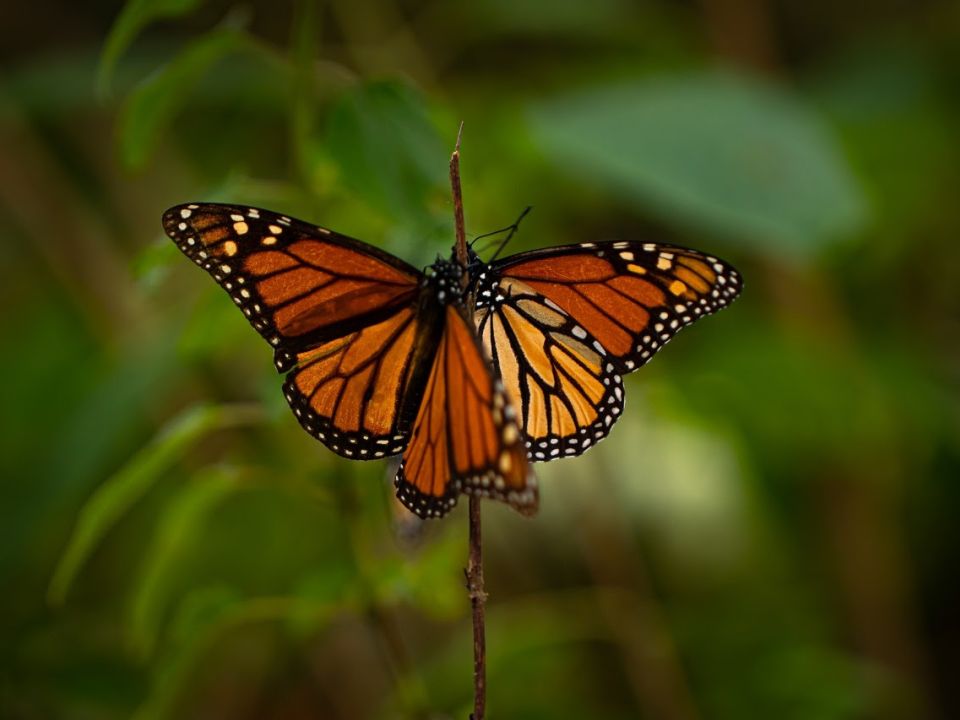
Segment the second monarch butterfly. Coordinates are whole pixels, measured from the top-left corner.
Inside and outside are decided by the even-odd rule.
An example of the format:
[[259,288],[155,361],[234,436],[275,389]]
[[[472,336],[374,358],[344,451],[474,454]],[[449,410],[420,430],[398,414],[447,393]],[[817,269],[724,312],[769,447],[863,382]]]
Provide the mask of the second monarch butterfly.
[[[164,229],[182,251],[220,284],[273,349],[277,371],[286,374],[283,393],[303,428],[335,452],[351,459],[373,459],[404,453],[394,484],[402,504],[423,518],[443,516],[464,492],[498,499],[529,515],[538,509],[538,489],[528,462],[581,454],[606,435],[623,410],[622,376],[642,366],[682,328],[724,307],[739,295],[741,284],[737,270],[720,259],[677,246],[629,241],[588,243],[534,250],[487,263],[471,250],[465,270],[455,259],[437,261],[423,272],[382,250],[327,229],[262,209],[222,204],[190,204],[173,207],[162,216]],[[474,297],[473,326],[466,303]]]

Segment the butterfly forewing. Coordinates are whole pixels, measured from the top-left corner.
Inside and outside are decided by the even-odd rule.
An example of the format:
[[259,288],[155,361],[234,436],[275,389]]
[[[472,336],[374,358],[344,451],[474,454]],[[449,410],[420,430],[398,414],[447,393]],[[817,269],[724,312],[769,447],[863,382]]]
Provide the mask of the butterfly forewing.
[[191,204],[172,208],[163,215],[164,229],[186,255],[208,272],[227,291],[257,331],[275,348],[275,364],[282,373],[293,367],[300,352],[313,346],[363,328],[416,302],[422,273],[402,261],[363,242],[269,211],[238,206],[213,204]]
[[425,388],[409,443],[396,478],[398,497],[410,509],[424,518],[442,516],[454,506],[461,491],[505,501],[527,515],[536,511],[538,500],[536,482],[530,470],[521,432],[507,395],[483,354],[474,332],[454,305],[448,305],[445,312],[445,325]]
[[606,436],[623,409],[623,390],[620,377],[602,345],[558,306],[519,280],[501,278],[483,291],[490,294],[481,298],[481,307],[477,309],[476,322],[483,345],[501,376],[507,393],[518,413],[518,422],[524,432],[531,459],[543,461],[581,453]]
[[714,257],[676,246],[633,242],[608,242],[554,247],[511,256],[494,264],[493,271],[503,277],[521,281],[560,307],[600,343],[618,372],[629,372],[643,365],[682,328],[724,307],[737,297],[741,288],[740,276],[730,265]]

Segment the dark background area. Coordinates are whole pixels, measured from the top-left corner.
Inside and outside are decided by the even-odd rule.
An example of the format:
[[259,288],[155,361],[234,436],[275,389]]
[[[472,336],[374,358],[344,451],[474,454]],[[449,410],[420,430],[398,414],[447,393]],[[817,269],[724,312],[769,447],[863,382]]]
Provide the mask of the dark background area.
[[606,441],[583,457],[539,466],[542,512],[531,521],[500,505],[485,504],[491,718],[946,718],[960,716],[960,215],[960,3],[944,0],[857,3],[810,0],[371,2],[133,0],[121,3],[5,3],[0,11],[0,375],[4,377],[0,435],[0,711],[2,718],[467,718],[471,704],[470,621],[463,581],[467,522],[464,506],[442,522],[418,524],[392,500],[391,463],[352,463],[336,457],[301,431],[283,401],[268,350],[224,295],[161,234],[160,214],[181,201],[227,201],[271,208],[365,239],[422,267],[451,246],[453,224],[445,169],[461,119],[467,231],[474,236],[510,224],[527,204],[535,207],[514,242],[515,250],[605,239],[662,240],[716,253],[741,269],[747,289],[733,308],[690,329],[627,382],[627,412]]

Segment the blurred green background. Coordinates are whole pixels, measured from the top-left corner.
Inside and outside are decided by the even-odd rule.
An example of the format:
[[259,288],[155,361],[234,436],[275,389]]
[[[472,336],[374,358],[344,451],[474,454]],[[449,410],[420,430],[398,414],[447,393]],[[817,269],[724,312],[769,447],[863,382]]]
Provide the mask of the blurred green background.
[[462,506],[447,520],[419,526],[393,503],[388,462],[354,463],[336,457],[301,431],[282,399],[268,349],[228,299],[161,234],[160,213],[175,202],[227,201],[267,207],[361,237],[422,266],[452,244],[446,166],[459,120],[464,120],[463,169],[468,233],[479,234],[507,225],[532,204],[514,249],[605,239],[665,240],[720,254],[742,270],[747,290],[731,309],[694,327],[628,381],[628,412],[607,441],[583,457],[540,466],[543,510],[531,521],[502,506],[485,505],[490,718],[814,719],[960,717],[960,211],[960,4],[952,0],[685,0],[309,1],[5,2],[0,12],[0,318],[3,322],[0,523],[0,718],[467,718],[472,695],[469,610],[465,595],[466,515]]

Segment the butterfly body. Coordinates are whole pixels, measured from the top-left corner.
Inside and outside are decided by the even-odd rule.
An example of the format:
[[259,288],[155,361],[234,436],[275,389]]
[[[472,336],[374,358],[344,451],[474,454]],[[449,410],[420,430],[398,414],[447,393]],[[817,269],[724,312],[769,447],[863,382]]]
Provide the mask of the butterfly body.
[[302,427],[336,453],[351,459],[375,459],[403,453],[395,484],[400,501],[422,517],[439,517],[453,507],[462,492],[498,499],[529,515],[537,509],[537,485],[528,463],[581,454],[607,435],[625,407],[621,376],[642,366],[681,328],[727,305],[740,291],[739,275],[727,263],[695,251],[661,244],[628,242],[587,243],[535,250],[487,263],[469,249],[467,265],[440,258],[424,272],[370,245],[332,231],[265,210],[230,205],[194,204],[175,207],[164,213],[164,229],[187,256],[206,270],[229,294],[254,327],[274,349],[275,367],[286,376],[283,393]]

